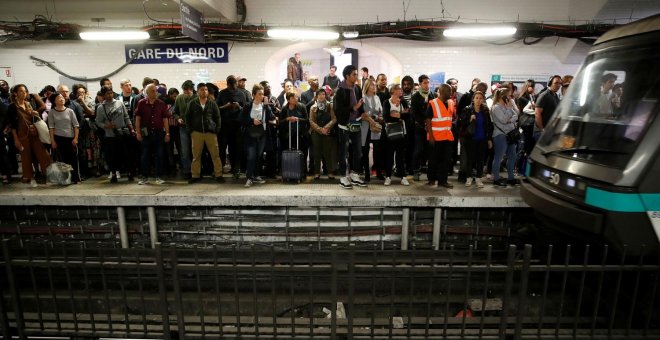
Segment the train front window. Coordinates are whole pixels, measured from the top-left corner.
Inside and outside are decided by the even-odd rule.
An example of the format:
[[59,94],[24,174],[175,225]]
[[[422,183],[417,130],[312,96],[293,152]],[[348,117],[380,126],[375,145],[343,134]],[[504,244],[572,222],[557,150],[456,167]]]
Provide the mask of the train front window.
[[657,62],[658,48],[654,48],[642,53],[609,53],[592,58],[580,71],[572,82],[571,86],[559,105],[558,112],[549,123],[538,144],[544,150],[544,154],[553,154],[617,168],[624,168],[644,135],[648,127],[659,111],[658,98],[660,94],[660,67]]

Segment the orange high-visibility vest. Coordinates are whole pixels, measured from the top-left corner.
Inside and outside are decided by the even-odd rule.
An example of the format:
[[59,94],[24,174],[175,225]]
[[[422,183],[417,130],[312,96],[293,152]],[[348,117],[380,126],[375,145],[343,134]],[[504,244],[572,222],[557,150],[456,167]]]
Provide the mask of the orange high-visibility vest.
[[[433,117],[431,120],[431,128],[433,135],[435,141],[453,141],[454,139],[453,135],[451,131],[452,123],[452,114],[441,100],[439,97],[429,102],[429,105],[431,105],[433,112]],[[427,131],[427,140],[430,140],[430,136]]]

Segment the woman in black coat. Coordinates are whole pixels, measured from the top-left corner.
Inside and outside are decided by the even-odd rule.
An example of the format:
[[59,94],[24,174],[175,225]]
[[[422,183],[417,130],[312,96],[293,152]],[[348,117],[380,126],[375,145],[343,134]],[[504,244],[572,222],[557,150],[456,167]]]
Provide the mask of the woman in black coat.
[[[493,125],[487,105],[485,103],[485,97],[482,92],[476,91],[473,95],[471,104],[463,109],[463,111],[459,114],[458,123],[462,139],[466,144],[467,159],[468,159],[466,186],[471,186],[474,181],[479,189],[484,187],[482,180],[484,163],[487,150],[493,148],[492,139]],[[476,170],[476,176],[473,176],[473,170]]]
[[253,86],[252,92],[253,100],[243,107],[240,119],[241,122],[246,128],[244,137],[247,163],[246,175],[247,179],[245,187],[249,187],[255,184],[262,184],[266,182],[259,175],[264,148],[268,132],[267,124],[274,124],[275,118],[271,111],[270,106],[264,103],[264,89],[262,85],[257,84]]

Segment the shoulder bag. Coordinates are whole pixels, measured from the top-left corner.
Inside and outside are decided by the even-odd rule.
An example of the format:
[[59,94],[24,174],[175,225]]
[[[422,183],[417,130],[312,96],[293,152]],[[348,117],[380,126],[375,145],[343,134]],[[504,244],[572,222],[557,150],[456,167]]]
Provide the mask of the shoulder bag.
[[250,138],[252,138],[256,139],[261,138],[265,134],[265,130],[262,125],[252,125],[248,127],[247,132]]
[[46,144],[50,144],[51,142],[49,129],[46,123],[40,117],[34,116],[33,117],[33,122],[36,129],[38,133],[39,139],[42,143]]
[[405,125],[402,120],[398,122],[386,123],[385,128],[388,140],[393,141],[400,140],[404,138],[406,134],[406,130]]
[[[522,137],[518,127],[514,125],[514,129],[505,134],[506,138],[508,144],[516,144],[520,141],[521,137]],[[504,133],[504,131],[496,124],[494,124],[497,129]]]

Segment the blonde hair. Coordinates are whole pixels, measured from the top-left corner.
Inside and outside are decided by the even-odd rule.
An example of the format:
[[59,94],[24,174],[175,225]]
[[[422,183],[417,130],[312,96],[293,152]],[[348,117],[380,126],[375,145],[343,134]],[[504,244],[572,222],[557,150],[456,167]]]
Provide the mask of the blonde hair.
[[363,93],[363,95],[367,95],[367,93],[370,88],[375,86],[375,82],[370,78],[365,81],[364,86],[362,91]]

